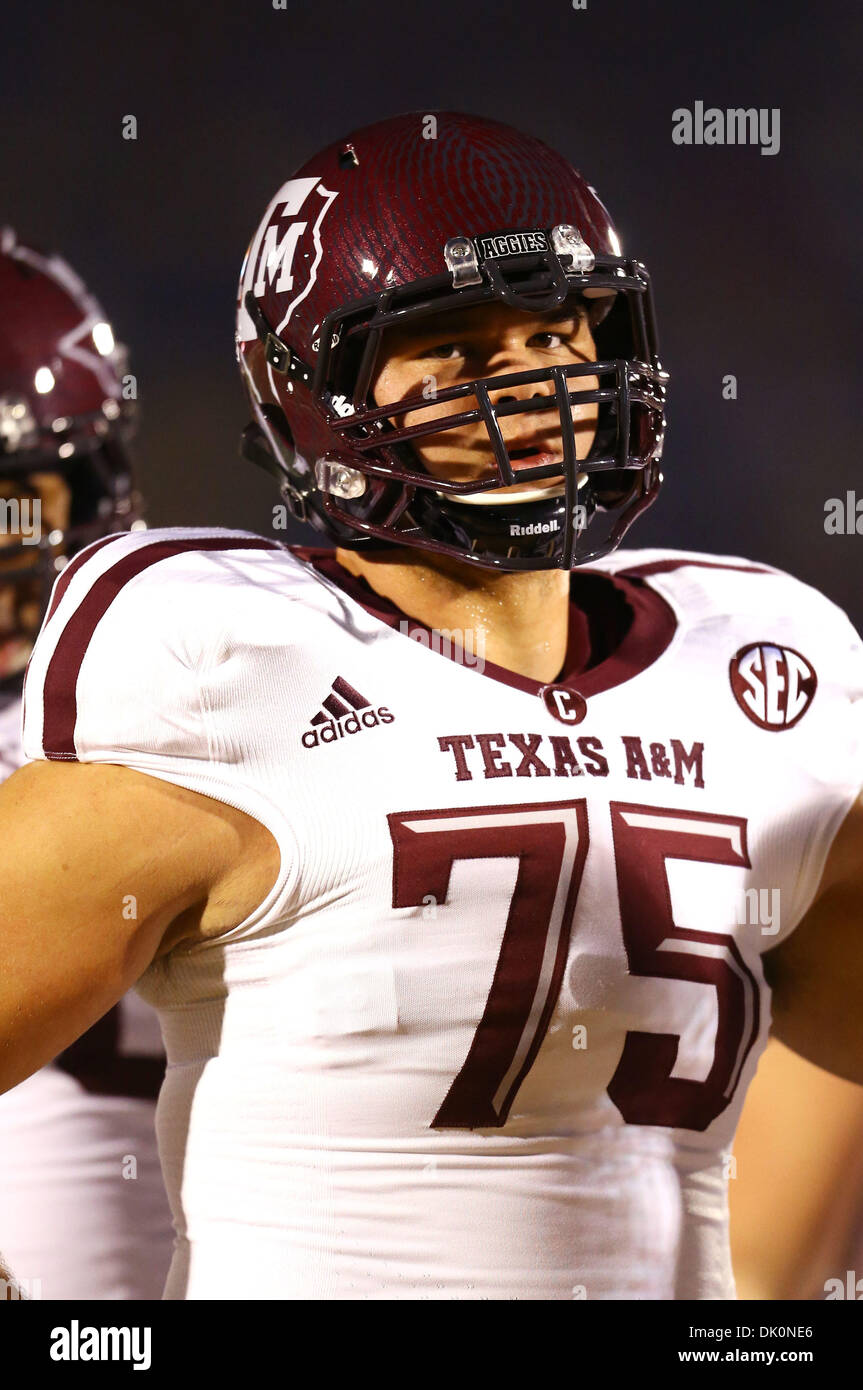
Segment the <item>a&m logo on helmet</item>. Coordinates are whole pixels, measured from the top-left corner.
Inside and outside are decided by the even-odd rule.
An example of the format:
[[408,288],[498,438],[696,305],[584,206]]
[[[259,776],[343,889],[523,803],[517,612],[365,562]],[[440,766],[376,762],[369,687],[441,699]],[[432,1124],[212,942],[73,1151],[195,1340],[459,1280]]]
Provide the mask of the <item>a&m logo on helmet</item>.
[[763,640],[741,648],[731,661],[729,672],[731,687],[738,706],[751,721],[764,730],[781,731],[794,727],[809,709],[817,689],[817,675],[810,662],[799,651]]
[[290,179],[279,190],[270,204],[249,247],[241,274],[237,334],[242,343],[257,337],[255,327],[244,305],[245,296],[250,290],[260,302],[272,291],[276,294],[277,315],[273,314],[273,327],[277,333],[283,332],[297,308],[307,296],[315,283],[322,255],[321,228],[327,213],[338,193],[327,189],[315,176]]

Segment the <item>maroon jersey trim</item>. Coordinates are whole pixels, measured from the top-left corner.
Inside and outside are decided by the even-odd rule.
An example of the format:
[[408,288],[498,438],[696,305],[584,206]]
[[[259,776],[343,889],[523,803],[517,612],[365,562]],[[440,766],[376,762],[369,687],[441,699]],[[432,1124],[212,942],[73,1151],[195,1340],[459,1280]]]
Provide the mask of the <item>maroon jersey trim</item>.
[[[646,670],[667,648],[677,628],[676,614],[666,600],[637,577],[630,579],[584,568],[573,572],[571,579],[570,631],[564,667],[553,683],[565,685],[586,697],[609,690]],[[429,629],[410,618],[339,564],[332,549],[290,545],[290,552],[333,582],[371,614],[393,628],[406,621],[409,635],[414,631],[429,633]],[[545,684],[486,661],[482,674],[527,693],[538,694]],[[445,648],[441,654],[457,661],[457,654]]]
[[56,582],[50,605],[47,612],[45,621],[50,620],[65,593],[74,574],[99,550],[110,542],[119,538],[118,532],[95,542],[72,558],[63,570]]
[[[43,624],[43,628],[53,615],[69,584],[72,577],[88,558],[110,541],[117,539],[119,533],[115,533],[93,543],[75,556],[67,565],[56,582],[50,603]],[[22,717],[26,723],[26,691],[29,662],[22,686]]]
[[82,663],[98,624],[126,584],[153,564],[184,552],[239,550],[282,550],[280,543],[261,538],[243,540],[215,537],[210,540],[202,538],[192,540],[158,541],[128,553],[96,580],[64,628],[47,668],[44,684],[42,749],[46,759],[76,761],[75,734],[77,718],[77,683]]

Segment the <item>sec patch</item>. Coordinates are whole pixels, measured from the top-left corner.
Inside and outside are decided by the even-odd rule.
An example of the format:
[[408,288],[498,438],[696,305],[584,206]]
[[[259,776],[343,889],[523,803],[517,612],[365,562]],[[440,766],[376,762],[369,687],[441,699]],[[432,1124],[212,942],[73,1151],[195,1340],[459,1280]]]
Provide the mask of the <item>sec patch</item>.
[[762,641],[740,648],[730,662],[729,673],[732,692],[739,707],[751,721],[764,730],[781,731],[794,727],[809,709],[817,689],[817,675],[811,663],[798,651],[769,641]]

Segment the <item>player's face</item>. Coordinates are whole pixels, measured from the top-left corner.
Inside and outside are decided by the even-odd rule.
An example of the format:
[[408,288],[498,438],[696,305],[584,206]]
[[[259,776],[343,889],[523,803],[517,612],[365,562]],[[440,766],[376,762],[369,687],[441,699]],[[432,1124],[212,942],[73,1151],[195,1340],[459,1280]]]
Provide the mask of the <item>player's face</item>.
[[[67,530],[69,526],[71,494],[66,482],[58,475],[47,472],[36,472],[18,480],[0,479],[0,620],[0,680],[24,669],[40,622],[41,587],[38,578],[26,579],[27,570],[38,566],[38,553],[35,541],[55,530]],[[3,555],[13,546],[17,547],[22,540],[29,541],[24,550],[17,549],[15,555]],[[8,576],[14,571],[16,582],[9,582]]]
[[[587,303],[581,302],[562,311],[528,312],[497,303],[444,312],[421,322],[392,330],[385,339],[386,357],[374,381],[374,396],[378,405],[401,400],[424,392],[433,404],[400,416],[397,423],[409,426],[474,407],[472,396],[435,404],[431,392],[478,378],[597,359]],[[505,399],[548,398],[547,409],[504,417],[499,423],[516,471],[563,461],[563,450],[558,413],[550,380],[490,392],[492,403]],[[441,479],[468,483],[495,475],[487,430],[481,420],[416,439],[413,446],[428,472]],[[598,406],[592,403],[572,406],[577,458],[587,457],[595,435]],[[494,490],[502,494],[560,485],[560,477]],[[598,390],[596,376],[574,378],[571,390]]]

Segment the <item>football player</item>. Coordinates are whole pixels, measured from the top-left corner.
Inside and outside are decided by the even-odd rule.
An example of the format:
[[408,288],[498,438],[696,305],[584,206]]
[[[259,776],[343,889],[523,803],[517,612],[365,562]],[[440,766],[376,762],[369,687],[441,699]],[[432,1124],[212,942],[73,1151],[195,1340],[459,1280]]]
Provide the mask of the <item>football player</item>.
[[82,551],[61,574],[29,669],[24,744],[30,763],[0,791],[4,894],[1,1085],[12,1086],[88,1026],[135,981],[160,1013],[170,1062],[159,1108],[160,1144],[178,1235],[167,1298],[726,1299],[735,1296],[728,1241],[726,1172],[739,1106],[773,1019],[780,1037],[833,1072],[863,1079],[860,1010],[861,644],[844,613],[789,575],[739,557],[616,547],[659,490],[666,396],[648,271],[622,247],[601,199],[565,159],[535,139],[492,121],[446,112],[391,118],[327,147],[279,187],[250,242],[238,290],[237,353],[254,416],[243,452],[275,475],[287,513],[315,525],[330,547],[291,547],[243,532],[174,530],[119,537]]
[[[23,763],[20,728],[24,670],[57,573],[77,551],[118,530],[138,525],[138,506],[127,449],[135,404],[122,398],[126,358],[101,307],[62,258],[22,245],[8,228],[0,233],[0,780]],[[22,1292],[32,1297],[117,1299],[160,1297],[174,1238],[155,1145],[154,1113],[164,1062],[157,1017],[133,992],[47,1065],[0,1098],[0,1223],[5,1251]],[[27,833],[39,839],[43,807]]]

